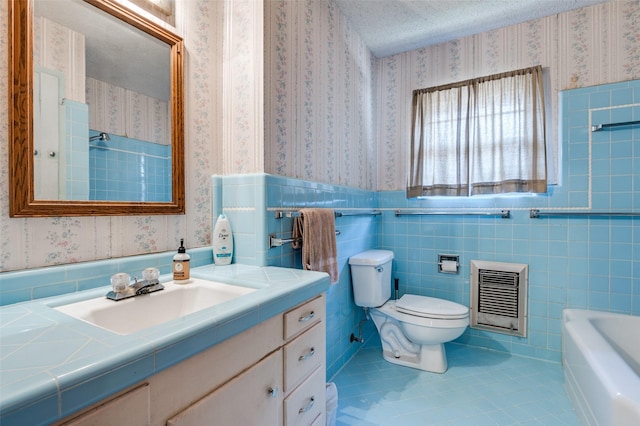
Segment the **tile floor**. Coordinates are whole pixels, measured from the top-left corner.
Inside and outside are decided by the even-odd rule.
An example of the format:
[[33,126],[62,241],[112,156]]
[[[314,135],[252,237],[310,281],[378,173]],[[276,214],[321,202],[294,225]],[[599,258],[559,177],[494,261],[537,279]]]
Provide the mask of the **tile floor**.
[[366,346],[355,355],[333,379],[337,386],[339,399],[336,426],[356,425],[361,426],[486,425],[579,425],[578,421],[563,388],[563,375],[561,365],[457,344],[447,344],[449,368],[445,374],[430,373],[389,363],[383,360],[379,346]]

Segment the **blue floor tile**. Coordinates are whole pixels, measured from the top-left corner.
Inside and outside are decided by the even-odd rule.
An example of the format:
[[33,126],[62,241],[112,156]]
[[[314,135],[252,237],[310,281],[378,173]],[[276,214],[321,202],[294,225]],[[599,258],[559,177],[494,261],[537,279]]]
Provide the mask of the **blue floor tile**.
[[383,360],[379,346],[364,346],[332,380],[336,383],[338,390],[337,426],[411,426],[434,425],[439,426],[476,425],[557,425],[578,426],[578,421],[563,388],[563,374],[561,365],[554,363],[456,344],[447,344],[449,368],[445,374],[430,373],[389,363]]

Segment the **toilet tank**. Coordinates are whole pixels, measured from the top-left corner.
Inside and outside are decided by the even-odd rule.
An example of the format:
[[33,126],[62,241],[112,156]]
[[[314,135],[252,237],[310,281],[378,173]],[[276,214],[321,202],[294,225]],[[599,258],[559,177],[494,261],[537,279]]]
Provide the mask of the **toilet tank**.
[[353,256],[349,258],[355,302],[357,306],[366,307],[379,307],[389,300],[391,295],[391,275],[393,252],[386,250],[369,250]]

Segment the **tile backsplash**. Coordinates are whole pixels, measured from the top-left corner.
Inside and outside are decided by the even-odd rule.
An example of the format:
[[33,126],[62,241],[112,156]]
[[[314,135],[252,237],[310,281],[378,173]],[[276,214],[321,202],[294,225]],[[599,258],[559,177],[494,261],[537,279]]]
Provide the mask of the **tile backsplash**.
[[[123,272],[140,277],[144,269],[148,267],[155,267],[159,269],[161,274],[171,274],[173,257],[177,251],[126,257],[97,261],[77,263],[18,271],[0,273],[0,306],[69,293],[110,285],[110,276],[116,273]],[[186,250],[190,256],[191,267],[195,267],[212,263],[212,252],[210,247],[199,248]]]

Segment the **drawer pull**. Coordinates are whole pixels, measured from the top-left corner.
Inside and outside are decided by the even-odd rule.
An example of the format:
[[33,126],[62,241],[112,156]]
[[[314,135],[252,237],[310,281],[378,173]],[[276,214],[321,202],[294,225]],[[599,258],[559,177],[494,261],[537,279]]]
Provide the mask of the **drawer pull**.
[[301,362],[305,361],[315,355],[315,349],[313,346],[306,355],[301,355],[298,360]]
[[315,402],[315,398],[312,396],[310,399],[309,403],[304,407],[299,409],[299,414],[302,414],[308,412],[313,407]]
[[302,323],[310,320],[315,317],[315,313],[316,312],[312,311],[310,313],[302,317],[300,317],[298,321]]
[[269,396],[272,398],[276,398],[278,395],[279,391],[278,387],[269,387],[268,392]]

